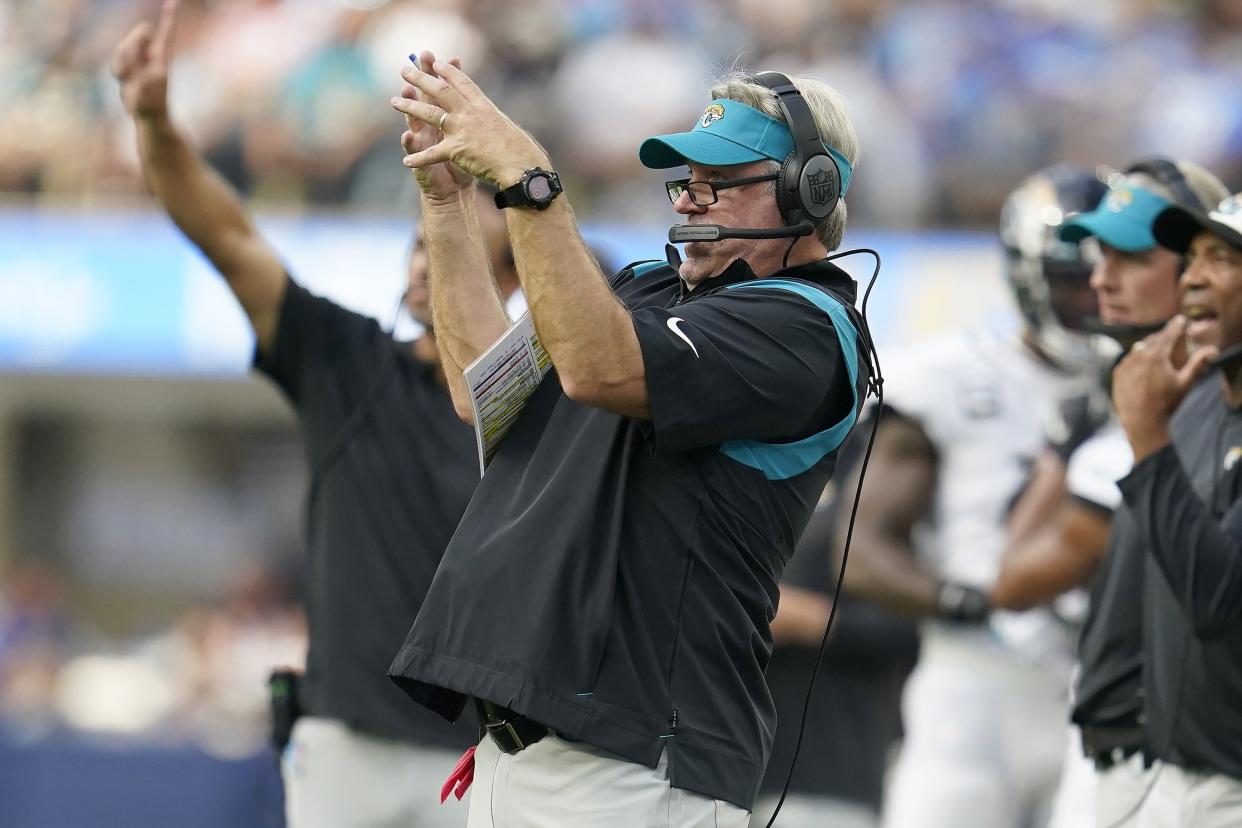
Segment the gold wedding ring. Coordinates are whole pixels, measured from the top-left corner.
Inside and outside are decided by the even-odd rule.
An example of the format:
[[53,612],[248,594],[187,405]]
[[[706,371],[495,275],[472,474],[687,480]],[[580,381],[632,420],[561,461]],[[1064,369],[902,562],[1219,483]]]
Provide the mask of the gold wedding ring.
[[442,132],[444,131],[444,125],[449,113],[447,111],[442,113],[437,125],[438,130]]

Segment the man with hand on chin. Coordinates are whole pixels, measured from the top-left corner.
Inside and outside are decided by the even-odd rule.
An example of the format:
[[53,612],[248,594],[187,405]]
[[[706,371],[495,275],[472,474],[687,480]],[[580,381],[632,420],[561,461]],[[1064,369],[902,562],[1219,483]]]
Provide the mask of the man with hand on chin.
[[772,74],[724,77],[691,131],[647,139],[639,158],[650,167],[687,166],[690,178],[666,185],[674,207],[699,232],[716,225],[762,236],[690,244],[679,268],[661,261],[638,263],[605,280],[588,252],[543,148],[492,103],[458,65],[423,52],[392,105],[407,116],[406,150],[421,190],[437,334],[457,409],[468,420],[471,410],[461,370],[497,340],[508,325],[486,273],[471,189],[476,178],[499,187],[519,275],[537,331],[556,368],[534,392],[497,451],[446,553],[422,610],[390,672],[412,698],[453,720],[473,701],[486,726],[475,760],[470,826],[746,825],[770,752],[775,717],[764,679],[780,575],[834,466],[838,447],[856,420],[870,375],[852,315],[855,282],[824,258],[845,232],[845,191],[858,143],[839,96],[824,84]]
[[[1141,597],[1147,556],[1146,543],[1115,482],[1133,467],[1133,453],[1120,423],[1111,415],[1091,434],[1089,408],[1070,400],[1063,423],[1054,446],[1044,451],[1038,471],[1021,503],[1033,502],[1052,480],[1056,495],[1036,528],[1023,534],[1012,527],[1000,572],[991,592],[993,605],[1017,611],[1053,601],[1066,590],[1088,585],[1091,597],[1077,645],[1078,666],[1071,706],[1069,744],[1049,828],[1082,828],[1112,825],[1133,813],[1152,777],[1141,753],[1144,737],[1143,661]],[[1155,157],[1133,162],[1093,209],[1069,217],[1057,234],[1068,242],[1093,237],[1101,249],[1089,281],[1099,300],[1099,331],[1125,350],[1166,323],[1179,311],[1182,256],[1160,246],[1151,230],[1155,217],[1172,203],[1192,209],[1219,202],[1229,191],[1209,172],[1191,161]]]
[[[1242,824],[1242,619],[1242,399],[1242,239],[1242,200],[1236,194],[1208,213],[1173,206],[1157,216],[1152,233],[1161,245],[1186,256],[1187,267],[1180,280],[1181,312],[1164,329],[1138,343],[1114,372],[1113,400],[1135,457],[1134,470],[1117,484],[1149,543],[1143,600],[1144,628],[1145,751],[1156,761],[1156,776],[1134,822],[1138,828],[1221,828]],[[1216,359],[1220,374],[1199,379]]]

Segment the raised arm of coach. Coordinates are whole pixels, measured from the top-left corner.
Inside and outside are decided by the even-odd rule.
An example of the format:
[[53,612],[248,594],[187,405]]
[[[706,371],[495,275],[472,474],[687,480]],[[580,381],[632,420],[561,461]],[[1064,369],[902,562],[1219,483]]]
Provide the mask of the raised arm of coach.
[[[458,369],[451,385],[459,414],[469,422],[473,416],[459,372],[498,339],[508,324],[485,269],[479,266],[482,244],[470,191],[476,178],[505,189],[519,183],[528,169],[552,169],[546,153],[529,134],[507,117],[454,62],[436,61],[431,52],[423,52],[418,62],[401,70],[408,84],[392,106],[405,114],[410,127],[404,142],[410,153],[403,163],[417,171],[423,202],[424,227],[429,251],[435,325],[445,357]],[[541,340],[556,366],[565,392],[572,399],[627,415],[643,417],[649,414],[642,357],[634,327],[624,306],[616,299],[578,230],[566,199],[554,199],[546,210],[508,210],[507,215],[515,262]]]
[[259,349],[268,352],[274,340],[287,283],[284,266],[274,250],[259,233],[233,188],[201,157],[170,118],[167,99],[168,75],[177,7],[177,0],[164,0],[158,21],[153,25],[145,21],[136,26],[114,52],[111,67],[120,84],[123,103],[136,126],[141,167],[148,185],[179,229],[202,251],[224,278],[241,305],[255,332]]

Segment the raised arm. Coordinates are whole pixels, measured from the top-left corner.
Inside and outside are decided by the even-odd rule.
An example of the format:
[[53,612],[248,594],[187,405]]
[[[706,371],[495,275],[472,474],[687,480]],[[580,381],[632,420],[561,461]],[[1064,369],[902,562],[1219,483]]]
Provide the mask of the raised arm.
[[112,69],[120,84],[123,102],[137,129],[139,156],[147,184],[182,233],[201,250],[225,279],[249,319],[261,350],[269,350],[274,339],[287,280],[280,259],[257,231],[233,188],[201,158],[170,120],[167,104],[167,84],[172,35],[177,8],[177,0],[165,0],[157,23],[140,22],[113,52]]
[[[446,162],[413,168],[421,193],[422,229],[429,256],[429,280],[434,332],[455,409],[464,422],[474,422],[463,370],[502,336],[509,323],[492,275],[477,212],[474,179],[453,164]],[[441,143],[444,134],[436,127],[410,115],[403,106],[394,106],[406,116],[407,130],[401,138],[406,153],[418,153]],[[417,87],[406,83],[398,99],[411,107],[431,106]],[[430,52],[420,54],[417,72],[433,74],[434,57]],[[452,67],[457,68],[460,62],[453,58]]]
[[[613,294],[581,237],[566,198],[561,197],[543,211],[510,209],[507,218],[518,274],[542,342],[554,363],[566,394],[577,401],[630,416],[645,417],[650,415],[643,356],[629,314]],[[419,67],[405,67],[402,76],[420,92],[419,101],[407,96],[392,99],[393,106],[428,129],[442,126],[443,134],[433,141],[422,142],[405,160],[405,164],[422,172],[449,161],[473,177],[505,188],[517,182],[528,168],[551,166],[542,148],[491,102],[468,76],[451,63],[435,62],[430,68],[422,60]],[[433,259],[433,308],[437,282]]]

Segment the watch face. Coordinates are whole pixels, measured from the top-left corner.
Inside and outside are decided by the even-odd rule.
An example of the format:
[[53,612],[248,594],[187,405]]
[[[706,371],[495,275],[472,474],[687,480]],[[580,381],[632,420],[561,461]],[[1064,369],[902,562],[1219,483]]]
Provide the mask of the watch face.
[[552,191],[549,179],[545,176],[532,176],[528,181],[526,189],[530,198],[538,202],[548,201],[552,195]]

